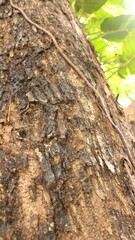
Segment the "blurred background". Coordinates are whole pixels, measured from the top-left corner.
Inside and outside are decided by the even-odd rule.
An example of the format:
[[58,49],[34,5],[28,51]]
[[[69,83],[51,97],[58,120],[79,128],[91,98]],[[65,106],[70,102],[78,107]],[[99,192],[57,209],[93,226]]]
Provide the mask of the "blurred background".
[[74,12],[81,23],[85,32],[86,32],[88,38],[94,46],[98,55],[98,58],[105,73],[106,78],[110,87],[116,98],[118,102],[123,109],[129,121],[135,121],[135,1],[133,0],[69,0]]

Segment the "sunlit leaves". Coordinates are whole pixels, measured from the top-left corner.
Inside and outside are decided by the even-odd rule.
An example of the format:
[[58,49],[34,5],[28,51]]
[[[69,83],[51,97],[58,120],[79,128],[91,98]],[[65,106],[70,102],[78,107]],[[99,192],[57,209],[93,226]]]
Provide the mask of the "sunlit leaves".
[[[135,74],[135,16],[128,13],[124,10],[128,8],[125,5],[125,0],[69,0],[75,13],[80,20],[85,31],[88,37],[94,46],[98,54],[98,58],[104,70],[107,79],[115,95],[119,94],[122,96],[124,92],[127,94],[127,89],[122,88],[126,88],[127,84],[123,84],[123,79],[127,78],[129,74]],[[131,88],[131,92],[133,91]],[[129,93],[129,86],[128,91]]]
[[101,8],[102,4],[103,6],[107,0],[95,0],[97,1],[93,0],[77,0],[75,4],[75,7],[78,12],[81,8],[82,10],[82,12],[88,13],[92,13],[96,11],[100,8]]
[[120,75],[125,77],[125,75],[131,74],[135,74],[135,30],[133,31],[124,39],[122,51],[121,62],[122,63],[121,68],[119,71],[119,73]]
[[108,0],[107,2],[112,5],[115,6],[119,7],[123,7],[124,5],[124,0]]
[[105,49],[109,47],[109,43],[107,41],[103,41],[105,40],[101,38],[98,38],[94,40],[93,43],[95,47],[96,50],[100,56],[100,57],[104,57]]
[[135,25],[135,16],[131,15],[122,15],[120,16],[119,16],[107,18],[101,23],[101,31],[105,33],[104,34],[103,37],[108,40],[111,41],[120,41],[124,39],[128,34],[128,33]]

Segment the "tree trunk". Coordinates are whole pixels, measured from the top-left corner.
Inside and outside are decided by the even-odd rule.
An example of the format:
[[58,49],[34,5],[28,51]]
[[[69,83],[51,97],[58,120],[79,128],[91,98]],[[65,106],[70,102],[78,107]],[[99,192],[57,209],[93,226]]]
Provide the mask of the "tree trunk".
[[64,53],[97,91],[93,92],[67,61],[61,55],[49,35],[42,30],[27,21],[20,11],[11,7],[10,1],[0,0],[0,107],[0,187],[0,240],[105,240],[135,240],[134,215],[134,201],[133,174],[127,150],[119,133],[110,122],[96,93],[98,91],[104,101],[110,117],[120,130],[130,149],[132,149],[132,138],[122,111],[118,107],[104,77],[93,48],[83,32],[80,25],[72,12],[67,0],[48,0],[14,1],[16,5],[23,9],[28,17],[51,33]]

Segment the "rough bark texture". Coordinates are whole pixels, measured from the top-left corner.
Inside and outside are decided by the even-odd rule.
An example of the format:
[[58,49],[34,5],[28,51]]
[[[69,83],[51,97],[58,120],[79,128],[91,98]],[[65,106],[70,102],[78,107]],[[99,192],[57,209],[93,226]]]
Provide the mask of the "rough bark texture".
[[[102,110],[100,105],[95,96],[69,65],[61,57],[49,37],[28,23],[19,12],[12,9],[8,1],[0,0],[0,104],[1,108],[0,115],[0,240],[72,240],[135,240],[135,235],[133,199],[134,193],[132,186],[132,173],[126,161],[127,155],[120,138],[109,122]],[[132,146],[130,134],[124,116],[119,112],[102,72],[93,48],[86,38],[78,22],[74,16],[66,0],[33,0],[29,1],[23,0],[14,2],[22,8],[32,20],[40,24],[52,33],[65,53],[84,74],[88,78],[92,77],[92,85],[97,89],[104,99],[114,122],[118,125],[125,137],[130,147]]]

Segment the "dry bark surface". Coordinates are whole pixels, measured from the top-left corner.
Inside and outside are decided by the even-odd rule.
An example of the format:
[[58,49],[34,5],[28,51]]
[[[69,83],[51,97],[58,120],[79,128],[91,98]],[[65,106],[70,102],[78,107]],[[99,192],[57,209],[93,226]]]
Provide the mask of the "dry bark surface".
[[[65,60],[60,55],[49,36],[28,23],[20,13],[12,8],[9,1],[1,0],[0,5],[0,136],[0,240],[104,240],[135,240],[134,193],[133,183],[134,179],[133,172],[128,160],[127,154],[119,135],[110,123],[102,110],[100,102],[88,87]],[[132,137],[123,113],[117,108],[114,98],[107,84],[97,59],[95,51],[83,32],[67,1],[63,0],[42,1],[36,0],[26,1],[15,1],[16,5],[22,8],[31,19],[52,33],[62,50],[75,65],[80,69],[87,79],[91,79],[91,83],[98,91],[103,98],[113,120],[122,131],[127,142],[132,152]]]

